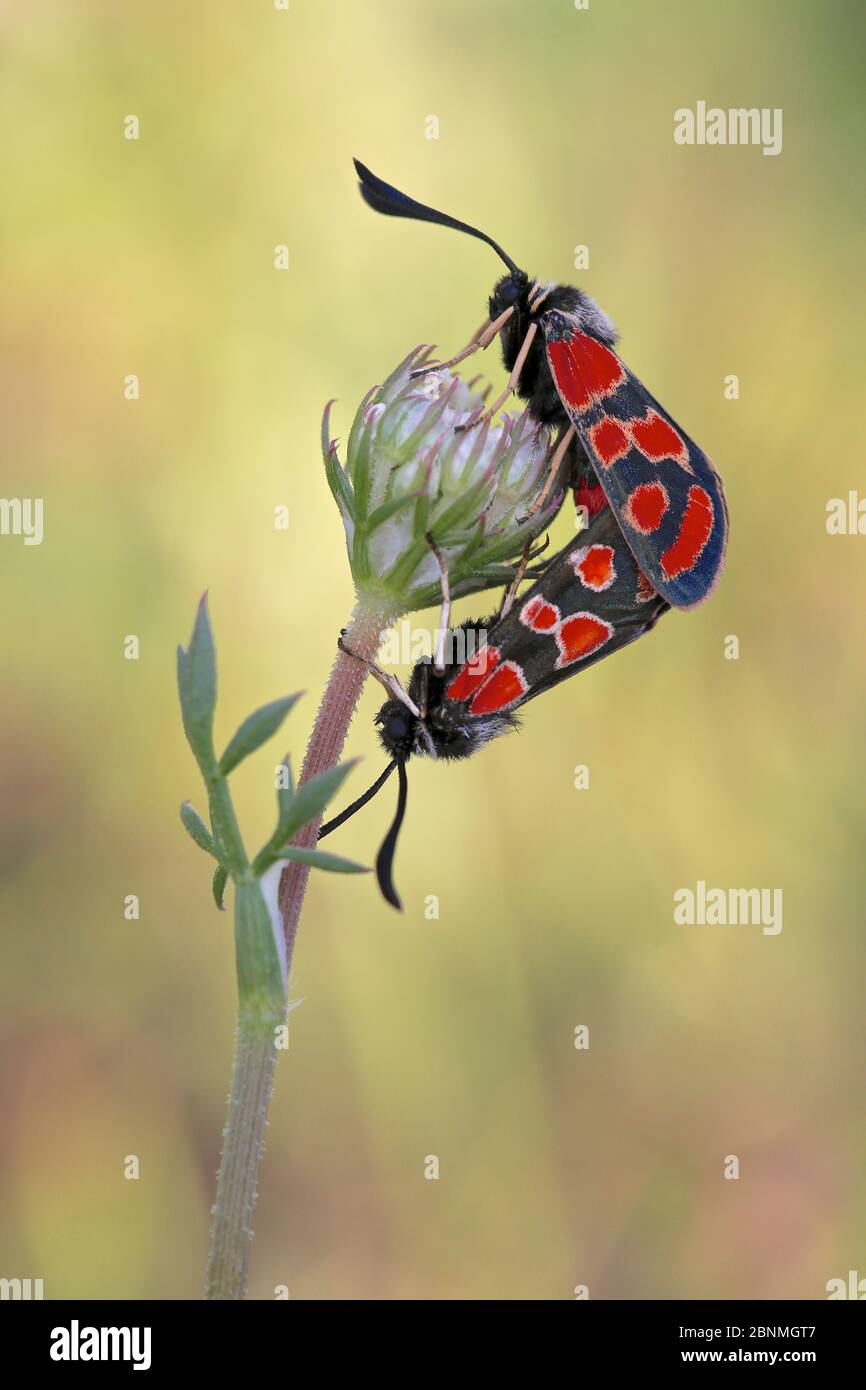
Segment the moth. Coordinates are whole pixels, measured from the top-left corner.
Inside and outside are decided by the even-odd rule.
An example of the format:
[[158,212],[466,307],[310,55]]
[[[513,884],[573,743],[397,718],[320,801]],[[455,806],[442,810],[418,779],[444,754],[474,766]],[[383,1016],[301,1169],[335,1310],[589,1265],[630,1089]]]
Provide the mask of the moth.
[[[514,391],[526,402],[535,420],[560,431],[545,483],[531,510],[539,508],[565,465],[571,468],[577,500],[585,509],[589,526],[549,562],[531,588],[519,595],[520,570],[496,615],[482,624],[484,639],[469,659],[447,659],[444,643],[479,627],[471,622],[455,632],[442,623],[436,656],[416,664],[407,689],[370,662],[366,663],[390,693],[376,716],[380,739],[391,760],[373,786],[319,832],[327,835],[369,800],[396,768],[400,785],[396,815],[377,857],[377,877],[386,900],[400,907],[392,876],[393,856],[407,800],[406,762],[416,755],[461,760],[517,725],[517,712],[528,701],[649,632],[670,607],[692,608],[709,597],[723,569],[728,529],[727,507],[721,481],[709,459],[646,389],[614,351],[617,335],[607,315],[581,289],[533,280],[485,232],[410,199],[355,160],[362,196],[377,212],[449,226],[487,242],[509,268],[489,296],[488,315],[459,354],[424,371],[452,367],[500,337],[509,383],[487,412],[492,416]],[[446,567],[431,535],[427,539],[440,562],[445,613],[450,613]]]
[[[467,621],[458,629],[440,628],[436,655],[417,662],[405,691],[396,678],[367,663],[390,693],[375,717],[381,742],[391,761],[381,776],[363,796],[321,829],[320,836],[336,828],[371,798],[396,768],[400,782],[397,813],[376,860],[377,877],[384,896],[394,907],[401,907],[392,879],[393,854],[405,811],[407,792],[406,762],[413,757],[428,756],[448,760],[463,759],[518,726],[517,712],[531,699],[617,651],[651,630],[670,606],[641,572],[610,508],[604,507],[580,533],[546,565],[540,577],[521,594],[513,583],[497,616],[478,622]],[[467,635],[480,639],[469,657],[447,653],[465,653]],[[447,576],[443,572],[443,585],[447,598]]]
[[488,315],[462,351],[436,368],[451,367],[501,336],[503,359],[510,378],[504,391],[488,410],[491,415],[515,392],[526,401],[535,420],[560,430],[544,487],[532,507],[541,507],[570,453],[577,499],[590,517],[608,503],[637,564],[670,606],[687,609],[704,602],[718,582],[724,562],[728,530],[727,506],[721,481],[710,460],[635,376],[613,349],[618,337],[609,318],[582,289],[531,279],[488,234],[409,198],[354,160],[363,198],[376,212],[444,225],[478,238],[489,244],[509,269],[489,296]]

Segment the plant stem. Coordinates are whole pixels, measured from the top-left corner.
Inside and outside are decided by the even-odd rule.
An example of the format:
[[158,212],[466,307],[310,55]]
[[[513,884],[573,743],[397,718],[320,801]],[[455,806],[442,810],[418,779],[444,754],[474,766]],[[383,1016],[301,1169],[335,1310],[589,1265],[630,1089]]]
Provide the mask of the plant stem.
[[276,1057],[274,1032],[265,1030],[241,1011],[236,1036],[236,1050],[213,1217],[205,1296],[209,1300],[241,1300],[246,1294],[249,1255],[252,1238],[252,1218]]
[[[246,1295],[253,1212],[276,1058],[275,1029],[285,1018],[285,1003],[278,1009],[274,998],[256,996],[257,1007],[245,1007],[242,998],[238,1019],[234,1064],[214,1210],[206,1286],[207,1300],[241,1300]],[[337,764],[368,669],[359,661],[339,650],[318,711],[298,785]],[[371,660],[376,655],[382,631],[395,615],[392,610],[359,602],[345,636],[346,644],[357,654]],[[283,871],[279,893],[289,971],[299,917],[309,874],[309,866],[295,861]],[[211,805],[223,839],[232,842],[237,827],[230,800],[216,778],[211,788]],[[321,817],[302,828],[294,842],[300,847],[315,847]],[[241,844],[240,854],[246,867],[246,856]]]
[[[299,784],[336,765],[339,759],[367,672],[362,662],[339,649],[323,696],[306,753]],[[359,600],[344,639],[346,645],[359,656],[371,660],[375,657],[383,630],[395,617],[394,610]],[[294,861],[282,873],[279,892],[279,904],[285,933],[287,966],[290,973],[296,933],[310,870],[308,865]],[[315,847],[321,817],[307,824],[293,842],[300,847]]]

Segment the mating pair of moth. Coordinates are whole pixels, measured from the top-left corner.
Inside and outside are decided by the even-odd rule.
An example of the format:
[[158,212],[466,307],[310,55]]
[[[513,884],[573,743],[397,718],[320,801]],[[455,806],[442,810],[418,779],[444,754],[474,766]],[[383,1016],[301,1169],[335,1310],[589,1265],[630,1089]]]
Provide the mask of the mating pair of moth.
[[[445,619],[435,655],[416,664],[407,689],[377,670],[392,694],[376,715],[381,742],[392,761],[366,794],[319,832],[327,834],[368,800],[396,767],[401,782],[397,814],[377,859],[377,875],[386,900],[400,907],[392,879],[393,852],[406,805],[406,761],[414,755],[461,759],[517,725],[516,713],[527,701],[647,633],[670,607],[690,609],[709,597],[723,569],[728,527],[723,484],[709,459],[644,387],[615,352],[616,333],[609,319],[581,289],[531,279],[487,234],[405,196],[355,160],[362,197],[377,212],[444,225],[483,239],[509,268],[489,295],[489,317],[462,351],[436,368],[449,368],[500,336],[509,384],[490,414],[513,392],[526,401],[532,419],[559,432],[538,507],[565,470],[588,519],[588,527],[552,558],[527,591],[513,584],[496,616],[471,626],[486,630],[486,642],[464,662],[445,661]],[[447,573],[443,558],[431,541],[441,568],[447,615]]]

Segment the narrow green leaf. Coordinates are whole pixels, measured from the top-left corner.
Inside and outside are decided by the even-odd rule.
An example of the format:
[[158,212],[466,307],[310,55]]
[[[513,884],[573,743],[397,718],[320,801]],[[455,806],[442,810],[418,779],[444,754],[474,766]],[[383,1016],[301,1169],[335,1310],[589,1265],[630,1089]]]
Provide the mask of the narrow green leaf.
[[242,761],[276,733],[288,713],[299,697],[298,693],[269,703],[256,710],[244,720],[229,743],[220,760],[219,767],[223,775],[227,775]]
[[358,433],[357,444],[354,454],[347,450],[349,456],[354,458],[352,481],[354,492],[356,518],[360,524],[367,515],[372,487],[372,441],[375,425],[365,419]]
[[[353,418],[345,448],[348,468],[349,461],[353,459],[358,439],[366,425],[365,416],[366,410],[381,391],[381,386],[375,385],[367,391]],[[354,484],[354,475],[351,475],[351,480]]]
[[277,785],[277,796],[278,814],[276,827],[272,835],[256,856],[253,863],[253,871],[258,876],[277,858],[276,849],[285,843],[288,837],[288,828],[290,821],[291,809],[294,798],[294,782],[289,754],[287,753],[277,769],[286,769],[286,786]]
[[408,545],[385,576],[384,583],[391,593],[403,593],[408,587],[412,577],[420,564],[429,556],[429,547],[425,539],[416,539]]
[[482,512],[494,485],[494,480],[488,475],[482,474],[476,481],[468,487],[447,507],[436,517],[433,526],[434,537],[438,543],[443,542],[452,529],[462,527],[470,517],[476,517]]
[[218,860],[219,856],[215,842],[204,820],[192,806],[190,802],[186,801],[181,805],[180,812],[182,822],[191,837],[198,846]]
[[290,839],[305,825],[320,815],[351,770],[359,760],[353,759],[317,775],[296,789],[289,810],[285,832],[285,839]]
[[213,722],[216,699],[216,659],[205,594],[200,601],[188,649],[178,648],[178,685],[184,726],[189,743],[202,771],[212,769],[214,760],[213,739]]
[[329,401],[325,408],[322,421],[322,451],[327,481],[344,520],[352,520],[354,515],[354,498],[352,486],[347,474],[340,464],[335,443],[330,441],[330,412],[334,401]]
[[432,507],[432,499],[428,487],[420,491],[412,520],[413,532],[413,538],[417,540],[425,537],[430,527],[430,518]]
[[221,863],[215,872],[213,879],[212,888],[213,895],[216,905],[220,911],[224,911],[224,894],[228,877],[228,871]]
[[294,796],[294,780],[292,771],[290,755],[287,753],[279,766],[286,769],[286,786],[277,785],[278,816],[281,822],[283,816],[287,814]]
[[324,408],[321,425],[321,445],[323,457],[326,460],[332,446],[330,436],[330,415],[332,407],[336,403],[334,399],[330,399],[326,404]]
[[357,760],[353,760],[319,775],[295,791],[291,782],[291,769],[288,754],[282,765],[289,769],[290,785],[286,788],[278,788],[278,822],[275,831],[256,856],[252,868],[258,877],[279,858],[287,857],[286,848],[289,840],[307,823],[321,813]]
[[292,846],[285,846],[279,853],[278,857],[308,864],[312,867],[339,873],[370,873],[370,868],[334,854],[314,849],[308,849]]
[[326,478],[332,494],[345,521],[354,521],[355,507],[354,493],[350,482],[337,457],[336,450],[332,448],[325,458],[325,466]]
[[450,405],[454,395],[460,385],[457,377],[453,377],[448,388],[439,395],[431,398],[429,406],[422,414],[414,432],[401,442],[401,450],[407,458],[415,453],[425,438],[441,418],[445,411]]
[[364,524],[367,534],[371,534],[375,529],[388,520],[397,512],[412,505],[423,493],[423,488],[415,491],[394,497],[383,503],[372,512]]
[[387,396],[394,385],[400,380],[401,376],[406,375],[406,381],[402,389],[404,392],[415,389],[408,374],[417,367],[423,365],[425,361],[430,355],[430,348],[422,344],[412,350],[393,370],[379,388],[383,396]]

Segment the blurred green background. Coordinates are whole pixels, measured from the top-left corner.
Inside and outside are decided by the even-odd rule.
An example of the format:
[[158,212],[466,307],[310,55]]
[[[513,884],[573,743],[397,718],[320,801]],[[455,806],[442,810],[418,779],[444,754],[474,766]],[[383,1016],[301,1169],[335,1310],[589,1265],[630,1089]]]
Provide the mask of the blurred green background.
[[[198,1298],[234,1029],[232,926],[209,902],[209,866],[179,826],[178,803],[203,798],[176,707],[174,647],[189,636],[197,596],[208,587],[220,658],[219,727],[225,739],[251,707],[298,687],[308,692],[278,740],[234,778],[248,841],[271,830],[273,764],[287,745],[299,762],[352,595],[340,523],[319,463],[320,409],[336,395],[335,431],[344,437],[356,402],[416,342],[455,350],[481,318],[500,265],[486,247],[442,230],[374,217],[355,192],[352,154],[418,197],[486,228],[536,275],[583,284],[618,322],[625,359],[714,459],[725,479],[733,523],[728,569],[716,596],[698,612],[667,617],[652,637],[528,707],[523,729],[464,766],[416,765],[398,869],[405,916],[382,904],[372,879],[315,878],[297,942],[290,1052],[280,1060],[257,1213],[250,1296],[269,1299],[280,1283],[296,1298],[570,1298],[579,1283],[595,1298],[823,1297],[827,1279],[866,1268],[864,1077],[864,538],[826,534],[826,501],[866,487],[858,416],[862,387],[862,7],[854,4],[594,0],[587,14],[566,0],[497,4],[354,2],[81,4],[3,10],[4,495],[44,497],[44,544],[2,537],[2,1099],[0,1276],[43,1277],[46,1296]],[[784,151],[676,146],[672,112],[697,103],[784,108]],[[674,926],[673,892],[696,883],[784,889],[784,928]],[[350,736],[355,796],[382,766],[371,722],[382,692],[370,687]],[[393,788],[341,833],[340,850],[370,864],[393,809]],[[590,246],[590,271],[574,272],[575,245]],[[723,1180],[725,1155],[740,1156],[740,1181]],[[124,1155],[139,1155],[141,1179],[124,1180]],[[140,375],[140,400],[123,399],[126,374]],[[574,790],[575,765],[590,766],[590,790]],[[123,918],[129,893],[141,895],[140,921]],[[126,115],[140,117],[140,140],[122,138]],[[573,1048],[577,1025],[590,1026],[590,1051]],[[563,545],[574,522],[563,512],[552,540]],[[140,661],[123,659],[129,633],[140,637]],[[724,399],[727,374],[740,376],[740,400]],[[290,507],[289,532],[273,528],[278,504]],[[424,918],[426,895],[440,896],[439,921]],[[427,1154],[439,1156],[440,1180],[424,1180]],[[740,660],[723,658],[727,635],[739,636]],[[279,243],[289,246],[290,270],[273,269]]]

